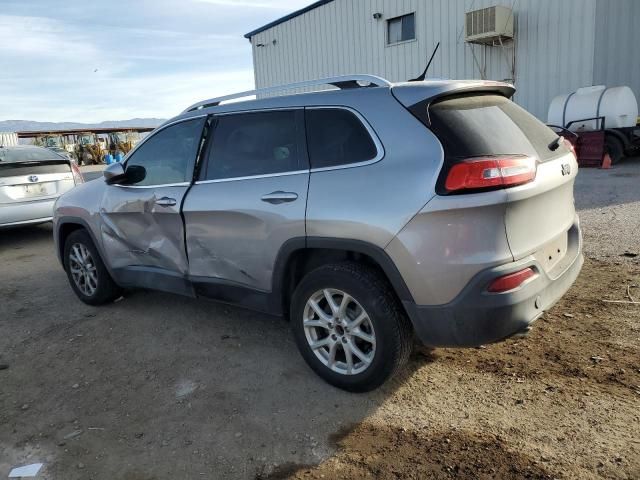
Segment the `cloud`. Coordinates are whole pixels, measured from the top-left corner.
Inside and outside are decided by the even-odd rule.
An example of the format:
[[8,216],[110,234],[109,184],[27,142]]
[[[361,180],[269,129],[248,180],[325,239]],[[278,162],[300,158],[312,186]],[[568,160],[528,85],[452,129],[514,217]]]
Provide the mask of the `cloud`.
[[196,101],[252,88],[254,84],[250,43],[242,35],[254,27],[307,4],[308,0],[286,0],[282,2],[221,0],[162,0],[87,2],[83,0],[67,0],[56,8],[50,8],[49,0],[14,1],[4,0],[0,18],[0,119],[23,119],[45,121],[71,121],[90,122],[141,117],[171,117]]

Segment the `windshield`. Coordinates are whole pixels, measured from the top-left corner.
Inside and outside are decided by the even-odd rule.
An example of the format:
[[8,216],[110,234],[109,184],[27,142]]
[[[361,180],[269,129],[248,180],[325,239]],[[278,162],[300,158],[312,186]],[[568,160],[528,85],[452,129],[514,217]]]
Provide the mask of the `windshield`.
[[81,135],[79,139],[79,143],[82,145],[93,145],[95,142],[94,137],[91,135]]
[[64,158],[56,153],[43,148],[33,147],[9,148],[5,147],[0,149],[0,163],[10,163],[36,161],[59,160]]
[[52,136],[46,138],[46,146],[49,147],[62,147],[63,145],[62,137],[58,136]]

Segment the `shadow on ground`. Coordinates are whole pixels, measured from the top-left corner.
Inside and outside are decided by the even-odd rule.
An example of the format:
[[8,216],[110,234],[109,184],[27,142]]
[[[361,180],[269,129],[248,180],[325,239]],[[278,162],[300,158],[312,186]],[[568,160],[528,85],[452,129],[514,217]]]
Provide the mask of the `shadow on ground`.
[[427,359],[416,359],[400,377],[372,394],[352,395],[326,385],[308,368],[299,355],[285,320],[212,303],[149,291],[128,292],[121,301],[97,309],[77,301],[53,252],[50,225],[6,232],[0,238],[2,273],[0,312],[0,362],[9,368],[0,372],[0,477],[14,466],[37,461],[46,463],[40,478],[251,478],[276,471],[284,464],[317,464],[334,451],[326,439],[333,433],[366,418]]

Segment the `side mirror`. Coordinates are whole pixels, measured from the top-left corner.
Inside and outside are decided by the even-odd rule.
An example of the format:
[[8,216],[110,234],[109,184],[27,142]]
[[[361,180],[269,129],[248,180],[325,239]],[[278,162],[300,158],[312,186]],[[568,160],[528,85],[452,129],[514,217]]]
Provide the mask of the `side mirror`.
[[128,165],[125,171],[125,183],[130,185],[132,184],[136,184],[142,181],[146,178],[146,171],[145,167],[137,165]]
[[146,170],[143,166],[135,165],[129,165],[125,169],[121,163],[118,162],[108,165],[103,172],[103,175],[107,184],[135,185],[145,179],[146,175]]
[[113,163],[104,168],[103,174],[105,181],[108,185],[114,184],[125,179],[125,171],[123,165],[120,163]]

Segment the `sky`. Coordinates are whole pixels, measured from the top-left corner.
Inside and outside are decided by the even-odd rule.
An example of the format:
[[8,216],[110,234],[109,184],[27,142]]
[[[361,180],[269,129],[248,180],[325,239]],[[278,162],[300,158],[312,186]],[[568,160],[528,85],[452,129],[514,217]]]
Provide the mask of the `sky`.
[[17,120],[94,122],[135,118],[170,118],[199,100],[254,88],[251,47],[244,34],[284,15],[310,4],[311,0],[0,0],[0,120]]

